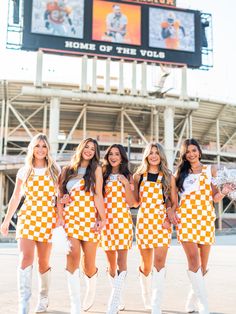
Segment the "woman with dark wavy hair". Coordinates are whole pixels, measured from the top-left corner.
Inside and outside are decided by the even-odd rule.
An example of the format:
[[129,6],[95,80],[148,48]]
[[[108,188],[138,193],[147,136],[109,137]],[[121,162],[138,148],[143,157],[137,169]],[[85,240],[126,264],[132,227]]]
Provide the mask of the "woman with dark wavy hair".
[[215,177],[217,170],[215,166],[205,165],[201,162],[202,152],[199,144],[194,138],[185,140],[181,147],[180,154],[180,161],[177,167],[176,182],[180,197],[180,202],[178,210],[178,214],[180,221],[177,230],[178,239],[181,243],[185,252],[188,262],[188,274],[191,284],[191,289],[189,293],[186,305],[186,312],[192,312],[199,311],[200,314],[209,314],[208,303],[203,277],[207,272],[207,265],[211,246],[214,242],[215,228],[215,212],[212,201],[217,202],[221,201],[227,192],[225,187],[221,193],[212,183],[212,177]]
[[[64,227],[71,244],[71,251],[67,256],[67,265],[66,269],[71,303],[71,313],[80,313],[80,278],[79,268],[81,257],[81,248],[83,252],[83,257],[82,262],[87,288],[83,302],[83,309],[86,311],[92,306],[94,301],[96,288],[97,270],[95,262],[97,246],[100,238],[100,233],[105,224],[105,215],[102,191],[103,182],[102,169],[99,165],[100,152],[97,141],[91,138],[82,141],[77,148],[69,166],[63,168],[59,181],[60,195],[60,203],[58,206],[60,218],[65,220]],[[63,203],[65,206],[63,209]]]
[[106,253],[108,264],[108,275],[113,287],[108,306],[107,314],[115,314],[124,309],[123,299],[121,301],[122,292],[124,289],[124,283],[127,272],[127,254],[132,245],[133,233],[133,227],[130,208],[136,205],[132,190],[133,182],[132,175],[128,167],[128,158],[125,150],[123,146],[119,144],[112,144],[107,150],[104,157],[103,168],[103,187],[104,201],[106,212],[106,223],[105,227],[102,231],[101,240],[101,244]]

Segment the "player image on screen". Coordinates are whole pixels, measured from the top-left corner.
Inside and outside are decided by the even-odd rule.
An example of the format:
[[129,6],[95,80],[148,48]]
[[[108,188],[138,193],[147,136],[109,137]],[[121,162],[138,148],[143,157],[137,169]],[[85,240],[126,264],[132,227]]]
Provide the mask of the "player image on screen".
[[181,11],[156,8],[149,8],[149,46],[151,47],[168,49],[179,50],[194,52],[195,48],[195,33],[194,14],[191,12],[185,12]]
[[104,41],[113,43],[117,44],[118,43],[124,44],[139,45],[141,44],[141,5],[133,5],[108,1],[95,0],[93,1],[92,32],[92,39],[98,41]]
[[120,43],[124,42],[124,38],[126,34],[127,28],[128,19],[127,18],[121,11],[120,5],[116,4],[112,6],[113,10],[113,12],[108,14],[106,18],[106,27],[107,29],[105,33],[106,35],[111,37],[111,41],[114,42]]
[[180,20],[176,19],[175,14],[172,12],[171,11],[168,15],[166,20],[161,23],[162,32],[161,33],[162,37],[165,41],[165,44],[166,48],[171,49],[178,49],[180,46],[180,41],[179,32],[181,31],[184,37],[185,35],[185,30],[183,26],[181,24]]
[[76,32],[71,20],[70,15],[72,11],[72,8],[67,5],[65,0],[56,0],[54,1],[48,1],[46,8],[46,10],[44,14],[45,26],[47,29],[52,31],[52,34],[61,35],[59,36],[64,36],[69,32],[66,28],[66,22],[68,22],[68,24],[71,28],[70,31],[74,34]]
[[33,0],[32,13],[32,25],[31,30],[35,33],[45,34],[58,36],[79,38],[83,38],[83,28],[84,4],[84,0],[43,0],[39,1],[37,0]]

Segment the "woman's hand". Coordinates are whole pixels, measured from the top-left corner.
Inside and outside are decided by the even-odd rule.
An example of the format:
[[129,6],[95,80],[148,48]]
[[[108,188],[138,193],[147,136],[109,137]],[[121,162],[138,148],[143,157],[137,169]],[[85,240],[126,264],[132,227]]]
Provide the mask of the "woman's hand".
[[119,174],[118,177],[119,182],[121,182],[124,187],[126,184],[129,184],[129,182],[127,178],[123,175]]
[[226,195],[235,190],[236,190],[236,185],[233,183],[225,183],[222,188],[221,190],[221,194]]
[[171,224],[177,225],[180,221],[180,220],[175,210],[170,207],[168,207],[167,210],[167,215],[169,220]]
[[97,220],[95,224],[94,231],[98,233],[100,233],[105,226],[106,222],[105,220]]
[[71,199],[69,194],[64,194],[63,197],[60,198],[60,204],[67,205],[73,200]]
[[10,223],[9,223],[5,221],[3,221],[3,224],[2,222],[0,229],[1,227],[1,233],[3,236],[7,236],[8,235],[9,227]]

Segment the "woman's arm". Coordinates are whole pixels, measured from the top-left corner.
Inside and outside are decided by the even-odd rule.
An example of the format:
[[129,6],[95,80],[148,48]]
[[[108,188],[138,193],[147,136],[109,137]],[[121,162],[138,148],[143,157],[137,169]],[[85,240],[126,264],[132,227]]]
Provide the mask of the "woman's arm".
[[1,226],[1,231],[2,235],[6,236],[8,235],[8,231],[11,219],[17,208],[20,202],[21,198],[21,194],[22,180],[21,180],[18,178],[17,177],[15,187],[12,195],[8,205],[8,209],[3,222]]
[[175,225],[177,225],[179,221],[179,219],[177,215],[176,210],[178,206],[178,197],[176,183],[175,178],[172,174],[171,176],[170,193],[170,207],[167,207],[167,214],[170,221],[172,223]]
[[135,183],[133,181],[132,175],[130,178],[130,183],[128,180],[124,175],[120,175],[119,174],[118,179],[122,184],[125,190],[125,198],[127,203],[129,207],[137,207],[138,205],[138,203],[135,199],[133,192],[131,188],[131,184]]
[[[221,192],[215,185],[211,184],[212,192],[213,201],[216,203],[220,202],[226,195],[229,191],[226,185],[222,190]],[[214,164],[212,167],[211,165],[211,169],[212,177],[216,177],[217,175],[217,168]]]
[[135,200],[137,206],[134,207],[138,207],[140,204],[139,189],[139,184],[141,176],[137,174],[134,174],[133,178],[134,182],[134,193],[133,191]]
[[99,166],[98,166],[95,172],[95,187],[94,202],[99,214],[101,221],[99,221],[97,228],[99,232],[105,225],[105,218],[106,220],[105,212],[103,196],[102,189],[103,185],[103,181],[102,168]]

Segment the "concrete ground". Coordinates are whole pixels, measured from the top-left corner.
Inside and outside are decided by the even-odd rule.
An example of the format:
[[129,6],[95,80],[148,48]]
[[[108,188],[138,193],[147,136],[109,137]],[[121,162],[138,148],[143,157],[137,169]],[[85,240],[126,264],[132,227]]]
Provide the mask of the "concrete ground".
[[[212,314],[236,314],[236,303],[235,299],[236,291],[236,235],[226,235],[224,236],[217,236],[216,244],[212,248],[209,264],[210,271],[206,279],[206,283],[208,292],[210,309]],[[182,248],[174,239],[168,254],[165,292],[163,302],[163,314],[185,314],[184,305],[189,285],[186,270],[186,259]],[[17,314],[17,297],[16,276],[18,257],[18,251],[15,243],[0,243],[0,314]],[[65,271],[65,256],[54,252],[52,255],[52,283],[50,293],[50,306],[47,313],[58,314],[64,314],[69,313],[69,301]],[[128,265],[129,269],[125,294],[125,300],[126,308],[123,314],[134,314],[149,313],[143,309],[138,274],[139,256],[135,243],[128,256]],[[95,314],[101,314],[106,312],[106,306],[111,290],[106,274],[106,262],[104,252],[99,248],[97,258],[97,265],[99,269],[99,273],[96,298],[94,305],[88,313]],[[35,263],[33,282],[33,293],[31,301],[31,309],[30,313],[34,313],[34,309],[37,299],[37,284],[36,265]],[[84,283],[82,277],[81,282],[82,290],[81,288],[82,297],[84,292]]]

